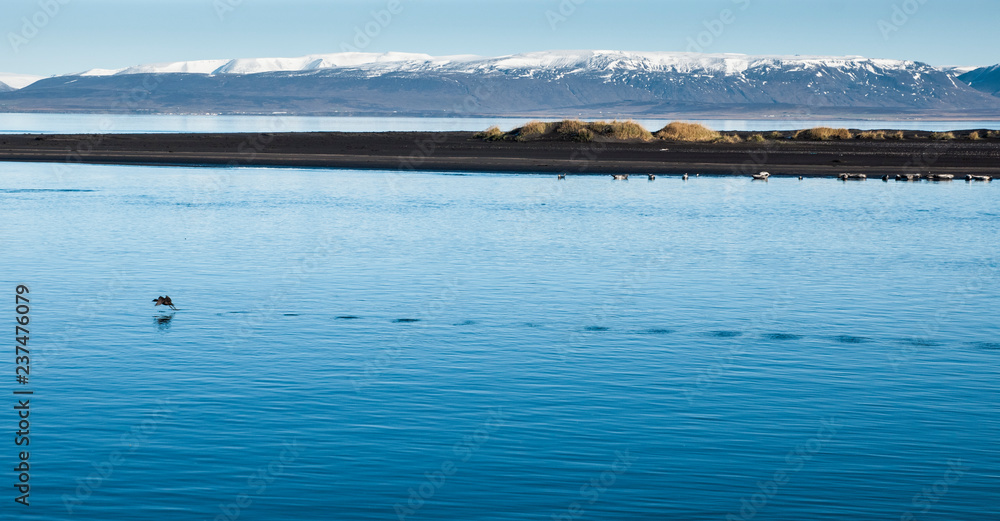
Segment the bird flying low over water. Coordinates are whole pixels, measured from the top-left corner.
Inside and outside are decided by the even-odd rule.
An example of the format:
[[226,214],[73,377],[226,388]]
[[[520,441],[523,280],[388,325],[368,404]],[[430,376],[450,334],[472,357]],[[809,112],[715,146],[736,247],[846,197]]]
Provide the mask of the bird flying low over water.
[[160,296],[152,301],[155,302],[155,306],[163,305],[168,306],[172,309],[176,310],[177,309],[173,304],[169,296]]

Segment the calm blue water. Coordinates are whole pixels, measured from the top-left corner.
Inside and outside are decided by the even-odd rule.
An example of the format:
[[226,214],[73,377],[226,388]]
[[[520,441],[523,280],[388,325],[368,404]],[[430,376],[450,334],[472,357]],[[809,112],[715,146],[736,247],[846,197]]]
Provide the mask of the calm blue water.
[[[0,134],[21,133],[55,134],[76,133],[151,133],[174,132],[210,133],[233,132],[306,132],[329,131],[369,132],[392,131],[478,131],[496,125],[508,130],[520,126],[533,118],[468,117],[464,118],[379,117],[312,117],[277,115],[271,116],[175,115],[45,114],[0,113]],[[931,131],[943,131],[979,128],[1000,129],[1000,121],[925,121],[903,120],[896,121],[862,120],[785,120],[764,119],[760,120],[693,120],[718,130],[741,131],[764,130],[790,130],[820,126],[843,127],[863,129],[905,129]],[[652,130],[660,129],[673,120],[666,119],[639,119],[639,123]],[[609,114],[606,119],[614,119],[615,115]]]
[[[997,518],[1000,465],[1000,333],[999,184],[806,181],[707,178],[612,181],[607,177],[411,174],[339,170],[164,168],[0,163],[0,219],[9,335],[15,284],[31,288],[31,507],[13,504],[14,457],[13,358],[3,360],[3,519],[86,520],[236,519],[248,520],[885,519],[969,520]],[[154,309],[151,298],[171,295],[179,311]]]

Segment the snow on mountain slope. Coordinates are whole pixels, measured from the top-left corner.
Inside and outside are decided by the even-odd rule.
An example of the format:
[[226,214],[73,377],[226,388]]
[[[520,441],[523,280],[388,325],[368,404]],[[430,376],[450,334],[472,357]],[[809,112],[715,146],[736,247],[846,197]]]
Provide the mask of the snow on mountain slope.
[[97,68],[85,71],[81,73],[71,74],[65,75],[68,76],[99,77],[104,76],[110,76],[115,75],[122,72],[127,69],[103,69]]
[[712,54],[657,52],[587,51],[556,51],[552,52],[529,53],[482,60],[477,64],[480,68],[511,69],[553,69],[581,71],[605,71],[609,72],[627,70],[650,72],[706,73],[735,75],[752,68],[767,66],[795,69],[804,69],[821,67],[850,68],[875,67],[900,69],[912,66],[914,62],[870,59],[858,56],[836,57],[812,56],[754,56],[738,54]]
[[35,82],[44,78],[43,76],[29,75],[22,74],[0,73],[0,83],[7,85],[14,89],[21,89]]
[[937,68],[941,71],[957,77],[967,73],[971,72],[980,68],[976,66],[941,66]]
[[262,58],[196,61],[142,65],[120,69],[94,69],[79,75],[86,76],[156,73],[238,74],[242,75],[275,72],[298,72],[345,68],[355,68],[377,73],[423,70],[473,73],[490,72],[544,71],[613,73],[622,71],[694,73],[736,75],[751,69],[765,67],[799,70],[815,68],[862,69],[900,69],[913,68],[916,62],[906,61],[870,59],[858,56],[833,57],[817,56],[753,56],[737,54],[711,54],[656,52],[589,51],[547,51],[488,58],[468,55],[436,57],[424,54],[402,53],[341,53],[312,55],[295,58]]
[[295,72],[383,65],[390,69],[396,68],[403,69],[418,65],[442,66],[457,61],[465,61],[477,57],[467,56],[449,56],[436,58],[426,54],[404,53],[354,53],[319,54],[293,58],[260,58],[205,60],[139,65],[120,69],[92,69],[76,75],[85,76],[109,76],[114,75],[184,73],[215,75],[222,74],[254,74],[276,72]]
[[232,60],[215,70],[213,74],[250,74],[272,72],[310,71],[314,70],[357,67],[376,65],[388,65],[388,68],[404,67],[411,64],[444,63],[449,61],[448,57],[442,58],[436,58],[429,55],[408,53],[387,53],[381,54],[357,52],[353,53],[342,53],[313,55],[297,58],[272,58],[240,59]]
[[212,74],[218,69],[230,62],[230,60],[201,60],[197,61],[193,61],[157,64],[141,65],[119,70],[116,74],[138,74],[161,73],[183,73],[206,74]]

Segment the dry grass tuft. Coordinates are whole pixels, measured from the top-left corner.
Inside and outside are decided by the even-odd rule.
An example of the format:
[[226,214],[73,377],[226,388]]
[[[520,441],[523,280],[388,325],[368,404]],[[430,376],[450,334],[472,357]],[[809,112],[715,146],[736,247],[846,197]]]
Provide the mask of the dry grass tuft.
[[532,121],[517,129],[511,132],[515,134],[515,140],[522,141],[535,137],[539,137],[553,131],[557,125],[557,123],[536,121]]
[[977,141],[982,139],[982,137],[978,131],[975,131],[970,133],[968,137],[969,137],[970,140]]
[[937,140],[952,140],[957,139],[953,132],[935,132],[930,135],[930,139]]
[[564,120],[559,122],[552,122],[532,121],[520,127],[505,133],[495,126],[474,135],[477,139],[492,141],[506,140],[525,141],[542,138],[549,136],[561,139],[588,142],[600,137],[610,140],[637,140],[648,141],[654,139],[650,132],[634,121],[599,121],[590,123],[578,120]]
[[723,135],[716,140],[717,142],[729,144],[740,143],[744,142],[740,136],[736,134],[730,135]]
[[987,133],[987,137],[990,138],[1000,138],[1000,131],[988,131]]
[[592,142],[595,136],[594,132],[588,128],[581,128],[576,134],[574,138],[576,141],[585,142]]
[[904,140],[905,136],[903,131],[899,130],[900,131],[890,132],[886,134],[886,138],[892,140],[900,140],[900,141]]
[[653,135],[646,129],[637,123],[631,120],[625,121],[616,121],[609,122],[601,121],[589,123],[586,127],[595,134],[608,138],[619,140],[637,140],[648,141],[653,139]]
[[757,143],[761,143],[766,142],[766,138],[761,134],[759,133],[755,133],[750,136],[747,140],[749,142]]
[[826,141],[835,139],[842,140],[852,139],[852,135],[848,129],[842,128],[835,129],[827,127],[818,127],[814,128],[797,131],[794,135],[794,139],[803,139],[821,141]]
[[868,131],[862,132],[858,134],[857,139],[866,140],[886,140],[886,132],[880,130],[878,131]]
[[785,137],[783,133],[776,131],[774,131],[769,134],[770,139],[782,139]]
[[485,141],[498,141],[506,139],[507,134],[501,130],[498,126],[492,126],[486,130],[475,134],[474,137]]
[[587,123],[580,120],[565,120],[559,123],[557,130],[559,133],[567,137],[573,138],[581,131],[587,128]]
[[656,137],[663,140],[689,142],[703,142],[714,141],[720,138],[719,133],[700,124],[675,121],[669,124],[655,134]]

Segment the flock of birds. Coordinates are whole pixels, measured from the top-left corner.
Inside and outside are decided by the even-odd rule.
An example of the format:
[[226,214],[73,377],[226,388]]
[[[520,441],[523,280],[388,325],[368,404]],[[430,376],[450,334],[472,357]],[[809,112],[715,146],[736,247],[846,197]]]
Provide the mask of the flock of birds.
[[[951,174],[896,174],[895,181],[918,181],[922,179],[934,181],[952,181],[955,176]],[[837,176],[841,181],[856,180],[867,180],[867,174],[842,173]],[[177,310],[169,296],[159,296],[151,302],[155,302],[154,306],[165,305],[173,310]],[[970,175],[965,176],[965,181],[991,182],[993,177],[985,175]],[[767,181],[771,174],[765,171],[752,175],[752,179]],[[628,180],[630,174],[612,174],[613,180]],[[556,179],[562,180],[566,179],[566,173],[560,173]],[[655,174],[646,174],[650,181],[657,179]],[[881,176],[883,181],[889,181],[889,174]],[[688,180],[689,176],[686,172],[682,176],[682,180]],[[802,180],[804,176],[798,176],[798,180]]]
[[[630,174],[612,174],[613,180],[628,180]],[[657,179],[655,174],[646,174],[650,181]],[[557,179],[561,180],[566,179],[566,174],[559,174]],[[687,180],[690,176],[686,173],[682,175],[682,180]],[[696,176],[700,176],[700,174],[696,174]]]
[[[933,181],[949,181],[954,180],[955,176],[951,174],[895,174],[895,181],[918,181],[922,179]],[[856,180],[867,180],[867,174],[842,173],[837,176],[841,181]],[[987,175],[974,175],[970,174],[965,176],[965,180],[969,182],[991,182],[993,178]],[[766,171],[751,175],[753,179],[767,181],[771,174]],[[613,180],[629,180],[629,174],[612,174]],[[568,174],[562,173],[557,176],[557,180],[565,180]],[[656,174],[646,174],[649,181],[656,180]],[[887,173],[880,178],[884,181],[889,181],[890,177]],[[690,176],[686,173],[682,175],[682,180],[688,180]],[[803,181],[804,177],[800,175],[798,179]]]
[[[951,174],[896,174],[894,178],[897,181],[918,181],[922,179],[933,181],[951,181],[955,179],[955,176]],[[867,180],[867,174],[855,174],[843,173],[838,175],[838,179],[846,181],[849,180]],[[965,180],[969,182],[977,181],[978,182],[990,182],[993,176],[981,175],[972,175],[970,174],[965,176]],[[890,176],[886,174],[881,177],[882,181],[889,181]]]

